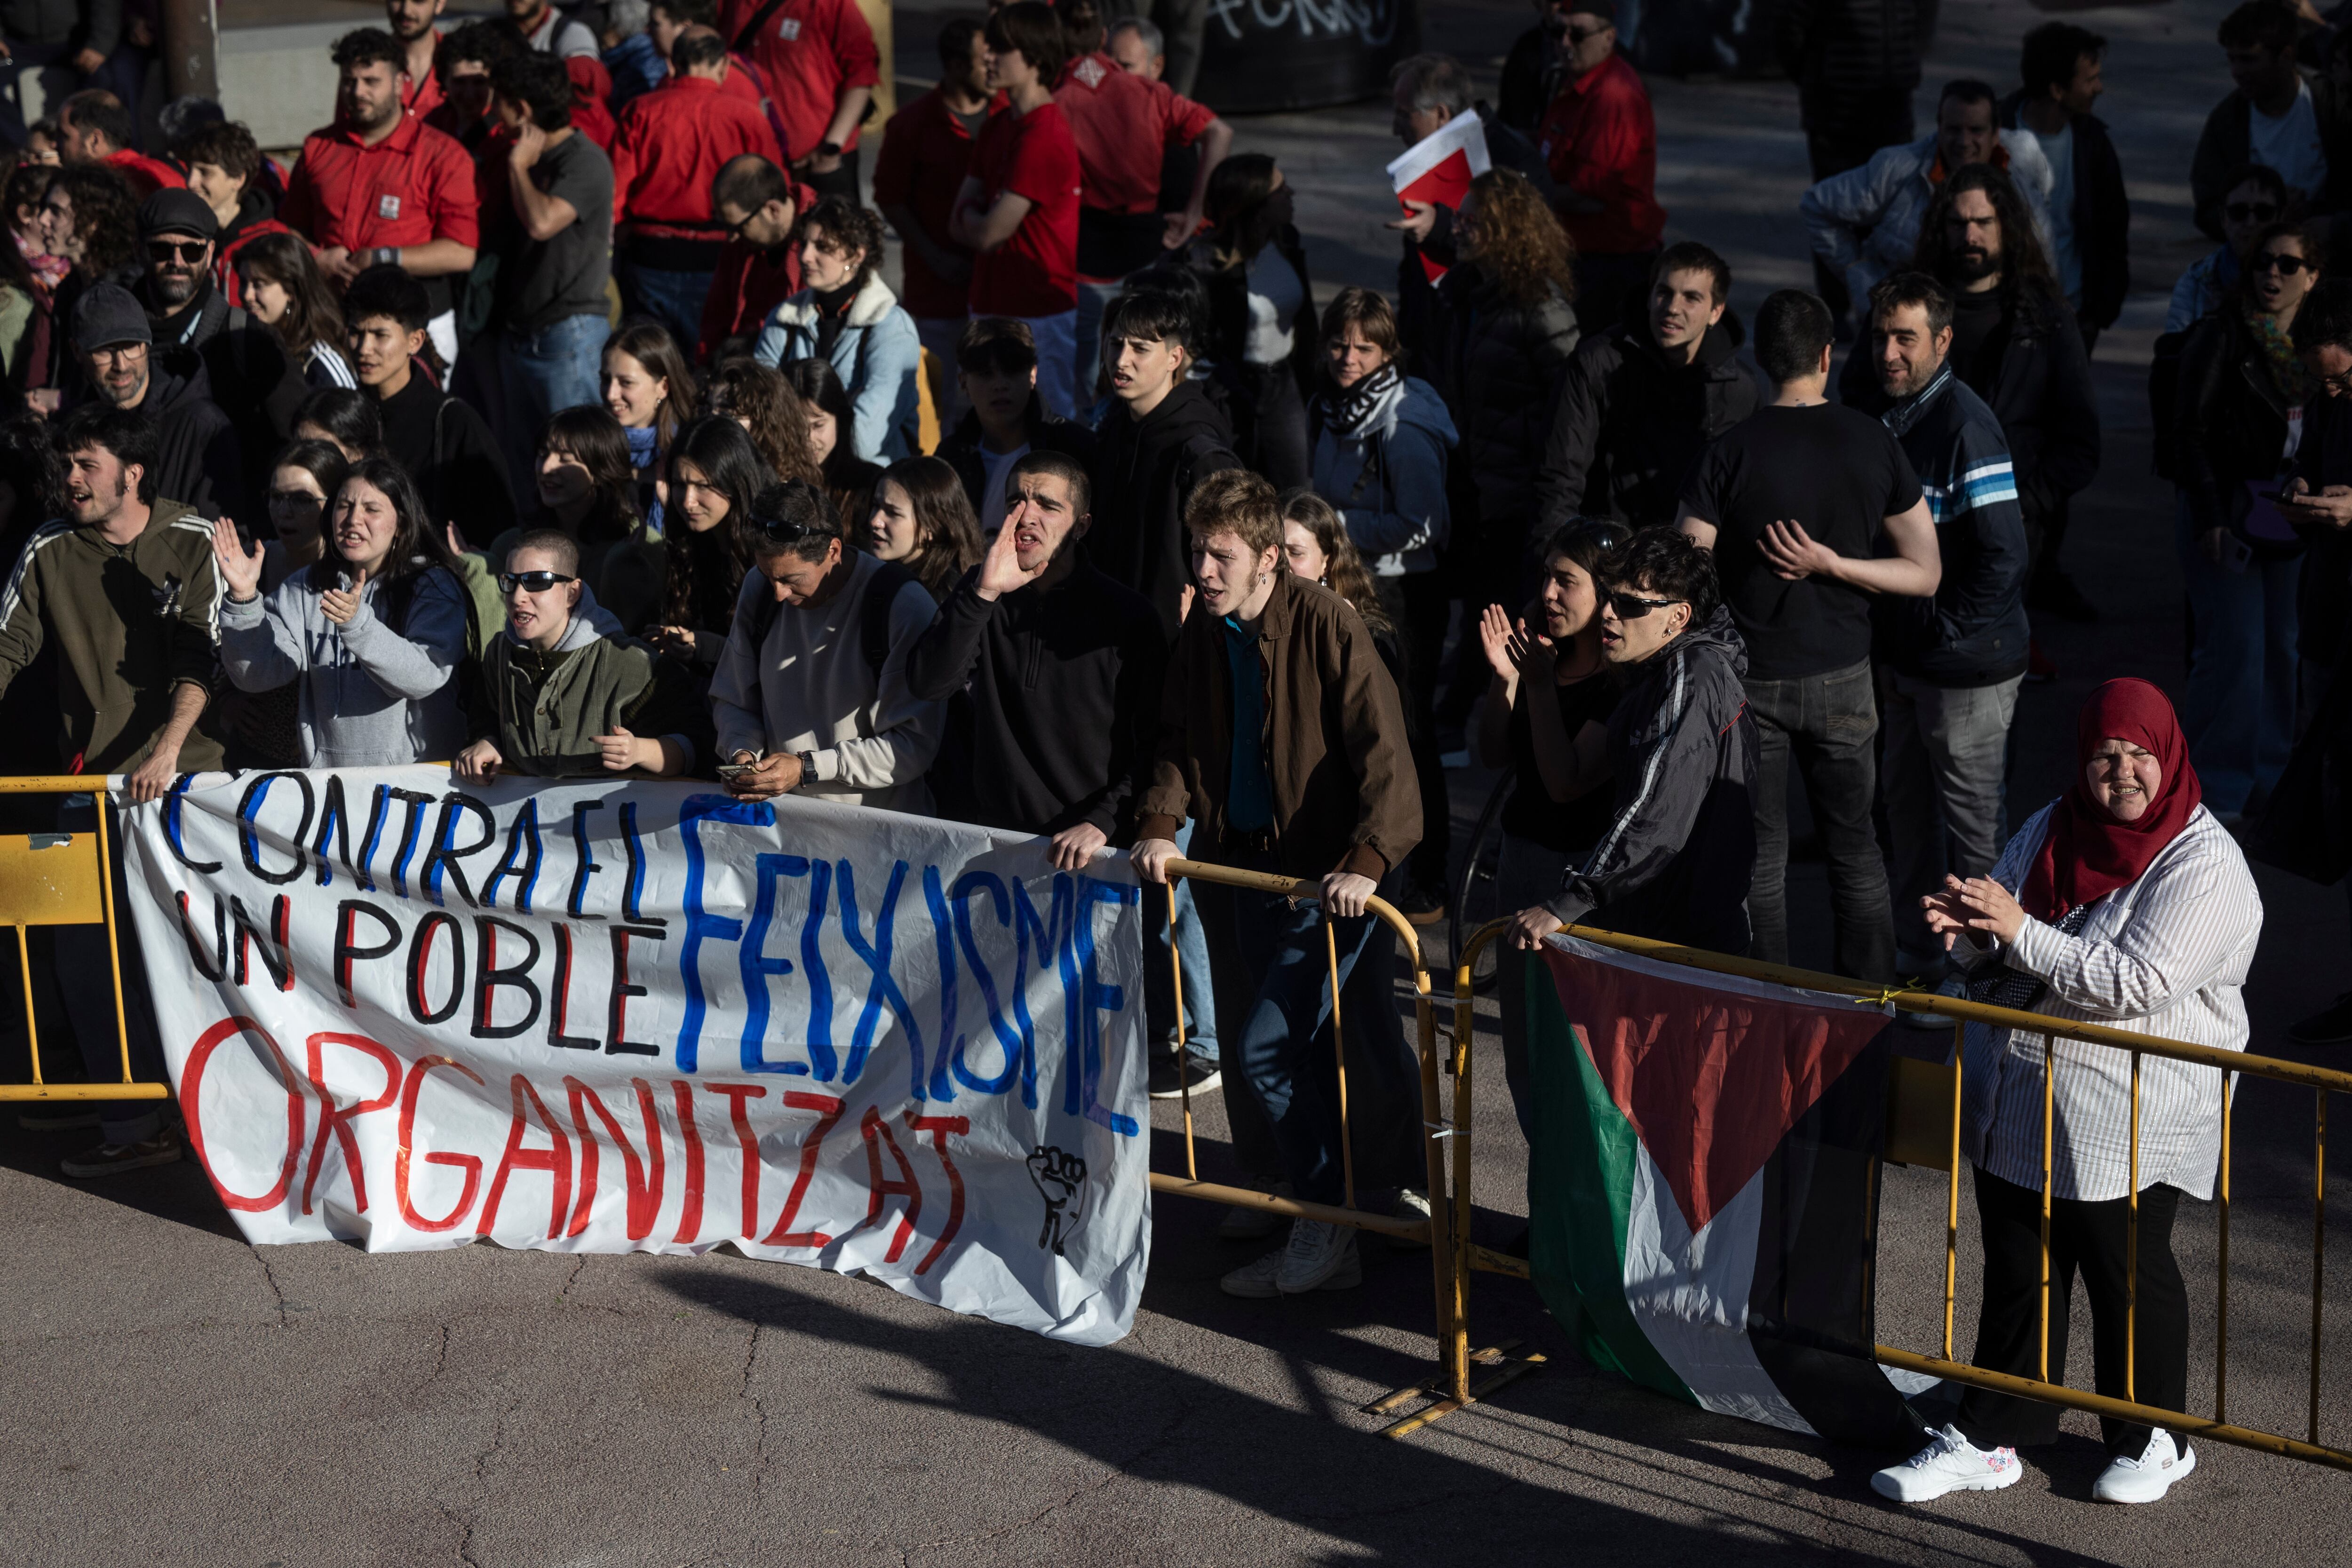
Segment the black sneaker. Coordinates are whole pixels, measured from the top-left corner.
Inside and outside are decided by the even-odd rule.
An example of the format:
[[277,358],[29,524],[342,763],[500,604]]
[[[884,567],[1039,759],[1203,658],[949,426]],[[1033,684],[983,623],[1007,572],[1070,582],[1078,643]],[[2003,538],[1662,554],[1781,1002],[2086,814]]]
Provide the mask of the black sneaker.
[[183,1145],[175,1133],[166,1131],[149,1140],[125,1145],[103,1142],[79,1155],[60,1161],[60,1170],[68,1176],[81,1179],[99,1179],[132,1171],[175,1163],[183,1158]]
[[[1179,1075],[1179,1058],[1160,1056],[1151,1062],[1149,1082],[1149,1097],[1154,1100],[1175,1100],[1183,1097],[1184,1085]],[[1187,1055],[1181,1059],[1189,1074],[1191,1092],[1198,1094],[1217,1089],[1221,1082],[1221,1068],[1216,1063],[1204,1063]]]
[[2330,1006],[2294,1023],[2287,1031],[2288,1038],[2295,1044],[2305,1046],[2328,1046],[2352,1043],[2352,991],[2339,995]]

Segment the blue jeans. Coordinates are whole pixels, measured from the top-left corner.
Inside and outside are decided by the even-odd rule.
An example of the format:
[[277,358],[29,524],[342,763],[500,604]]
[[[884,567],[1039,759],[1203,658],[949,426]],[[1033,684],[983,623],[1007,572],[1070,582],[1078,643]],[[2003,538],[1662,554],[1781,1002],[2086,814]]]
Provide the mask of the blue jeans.
[[2243,572],[2231,572],[2200,549],[2184,497],[2178,507],[2177,550],[2193,621],[2193,645],[2179,716],[2208,808],[2218,814],[2239,813],[2274,786],[2293,750],[2297,668],[2297,589],[2302,559],[2252,562]]
[[[1143,912],[1147,926],[1145,1007],[1154,1040],[1174,1043],[1176,994],[1170,973],[1171,946],[1181,962],[1182,1014],[1190,1053],[1194,1061],[1213,1066],[1220,1062],[1215,1000],[1207,945],[1191,881],[1180,880],[1171,885],[1145,885]],[[1188,819],[1174,839],[1180,850],[1189,854],[1194,825]],[[1172,893],[1175,912],[1172,933],[1169,918],[1169,901]]]
[[1097,403],[1101,366],[1100,328],[1108,305],[1120,295],[1124,286],[1121,282],[1098,283],[1081,279],[1076,284],[1077,299],[1075,331],[1074,364],[1076,416],[1083,423]]
[[530,335],[507,331],[500,340],[506,443],[510,474],[520,497],[529,498],[535,493],[537,431],[552,414],[576,406],[599,405],[601,398],[601,353],[610,330],[604,315],[583,313],[566,317]]
[[686,271],[652,268],[622,259],[614,261],[614,269],[626,311],[654,318],[667,328],[691,360],[699,338],[701,315],[714,278],[711,270]]
[[[87,1082],[121,1082],[123,1064],[122,1042],[127,1037],[131,1072],[136,1081],[163,1081],[166,1071],[136,927],[131,913],[124,872],[121,814],[108,805],[118,959],[122,990],[122,1033],[118,1035],[105,929],[100,925],[61,926],[55,930],[54,951],[59,994],[81,1053]],[[122,1100],[99,1103],[103,1138],[110,1143],[131,1144],[156,1137],[162,1124],[158,1100]],[[89,836],[97,831],[96,810],[89,796],[63,796],[57,819],[59,831]]]

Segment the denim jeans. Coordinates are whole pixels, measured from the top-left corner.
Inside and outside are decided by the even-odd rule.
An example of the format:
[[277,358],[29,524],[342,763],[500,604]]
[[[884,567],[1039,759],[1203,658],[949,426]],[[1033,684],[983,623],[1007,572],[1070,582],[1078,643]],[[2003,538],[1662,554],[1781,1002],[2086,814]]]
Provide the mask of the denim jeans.
[[1118,298],[1125,286],[1120,282],[1093,282],[1082,279],[1076,283],[1077,298],[1073,355],[1076,401],[1081,416],[1096,405],[1101,368],[1100,328],[1109,303]]
[[[121,1082],[126,1037],[131,1077],[137,1081],[163,1081],[166,1071],[140,943],[125,880],[121,813],[110,804],[108,824],[114,907],[117,916],[115,959],[122,983],[122,1032],[118,1034],[106,931],[101,925],[59,926],[54,933],[56,969],[59,992],[79,1048],[88,1082]],[[155,1137],[162,1124],[157,1100],[122,1100],[99,1103],[103,1136],[107,1142],[128,1145]],[[97,832],[96,810],[89,796],[64,796],[58,814],[58,829],[79,836]]]
[[1897,943],[1906,954],[1923,960],[1936,954],[1940,945],[1929,933],[1919,900],[1940,889],[1946,872],[1964,878],[1988,875],[2004,845],[2004,779],[2009,731],[2022,676],[1987,687],[1944,689],[1884,668],[1878,678],[1883,731],[1880,781],[1893,847],[1891,877]]
[[1037,355],[1035,389],[1045,412],[1062,418],[1076,418],[1079,407],[1080,392],[1075,361],[1076,310],[1075,307],[1070,310],[1046,317],[1021,318],[1031,328]]
[[942,437],[952,432],[970,405],[964,397],[958,362],[958,347],[970,321],[968,317],[914,318],[919,345],[931,355],[934,400]]
[[505,417],[502,422],[509,470],[518,491],[527,497],[534,494],[537,431],[552,414],[578,406],[598,405],[601,398],[601,353],[611,328],[603,313],[567,316],[532,334],[506,331],[500,340]]
[[625,259],[615,259],[614,269],[627,312],[652,317],[667,327],[690,359],[699,339],[701,316],[714,277],[709,270],[689,271],[647,268]]
[[[1191,881],[1180,879],[1171,886],[1146,884],[1142,908],[1147,929],[1145,1005],[1155,1047],[1164,1040],[1172,1050],[1175,1042],[1177,994],[1170,971],[1171,947],[1181,963],[1182,1018],[1191,1058],[1207,1066],[1220,1061],[1216,1012],[1211,961]],[[1174,839],[1180,850],[1189,854],[1194,824],[1187,820]],[[1171,929],[1169,913],[1171,897],[1175,912]]]
[[2178,508],[2177,551],[2193,621],[2193,642],[2179,717],[2208,808],[2218,814],[2239,813],[2273,787],[2290,758],[2294,733],[2298,586],[2302,558],[2252,562],[2242,572],[2231,572],[2208,557],[2199,544],[2184,498]]
[[1864,662],[1802,679],[1744,682],[1759,743],[1756,806],[1757,858],[1750,891],[1751,957],[1785,965],[1789,957],[1784,882],[1788,850],[1787,800],[1791,760],[1801,778],[1826,852],[1834,929],[1832,969],[1852,978],[1885,983],[1894,978],[1894,937],[1886,875],[1873,826],[1875,764],[1872,746],[1877,725],[1871,664]]

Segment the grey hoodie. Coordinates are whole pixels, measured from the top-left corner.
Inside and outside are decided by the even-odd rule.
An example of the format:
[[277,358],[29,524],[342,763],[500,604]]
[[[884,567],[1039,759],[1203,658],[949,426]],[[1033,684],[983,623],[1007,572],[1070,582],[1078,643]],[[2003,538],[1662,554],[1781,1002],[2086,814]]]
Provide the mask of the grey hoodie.
[[467,650],[467,595],[451,574],[436,565],[416,576],[396,631],[377,615],[384,582],[372,579],[362,590],[361,607],[349,623],[339,626],[323,616],[310,569],[296,570],[266,598],[223,599],[220,618],[223,664],[232,683],[245,691],[264,691],[299,680],[299,724],[304,767],[389,765],[453,759],[467,742],[455,673]]

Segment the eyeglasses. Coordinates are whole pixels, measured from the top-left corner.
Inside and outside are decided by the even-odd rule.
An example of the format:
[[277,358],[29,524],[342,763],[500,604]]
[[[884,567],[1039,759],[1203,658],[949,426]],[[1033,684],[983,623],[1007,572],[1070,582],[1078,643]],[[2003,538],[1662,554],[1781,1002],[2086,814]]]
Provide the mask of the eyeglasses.
[[1565,38],[1573,47],[1580,47],[1585,42],[1609,30],[1609,26],[1583,27],[1571,25],[1565,31]]
[[2312,265],[2305,258],[2289,253],[2265,252],[2249,262],[2249,270],[2256,273],[2275,270],[2284,277],[2292,278]]
[[2235,203],[2225,205],[2224,212],[2229,221],[2235,223],[2265,223],[2274,220],[2279,216],[2281,209],[2277,205],[2267,203]]
[[500,574],[498,579],[502,593],[512,594],[519,587],[533,594],[542,593],[558,584],[576,582],[577,577],[548,570],[535,570],[520,573],[509,572]]
[[209,248],[210,242],[202,240],[173,241],[167,239],[154,239],[147,242],[150,258],[162,263],[175,260],[190,264],[201,263]]
[[2330,395],[2352,395],[2352,370],[2332,375],[2322,374],[2315,377],[2316,384]]
[[1601,596],[1621,620],[1642,619],[1653,611],[1687,601],[1671,598],[1647,598],[1623,590],[1607,590]]

